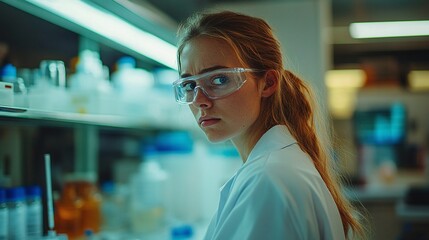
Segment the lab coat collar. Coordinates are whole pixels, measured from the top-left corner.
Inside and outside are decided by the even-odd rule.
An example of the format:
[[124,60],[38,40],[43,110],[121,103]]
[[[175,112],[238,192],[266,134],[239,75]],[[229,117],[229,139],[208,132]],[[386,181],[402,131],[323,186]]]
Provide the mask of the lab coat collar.
[[288,129],[285,125],[275,125],[266,132],[263,135],[258,141],[252,150],[247,159],[245,165],[257,159],[262,155],[266,153],[281,149],[297,142],[295,138],[291,135]]

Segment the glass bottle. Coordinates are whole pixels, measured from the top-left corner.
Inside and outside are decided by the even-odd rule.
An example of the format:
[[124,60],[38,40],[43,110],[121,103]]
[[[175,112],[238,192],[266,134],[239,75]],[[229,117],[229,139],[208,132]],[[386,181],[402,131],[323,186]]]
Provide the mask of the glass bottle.
[[77,183],[78,189],[78,194],[82,201],[81,215],[82,219],[82,231],[91,230],[94,234],[100,231],[102,217],[101,208],[101,197],[94,183],[87,181],[80,181]]
[[58,233],[68,234],[69,239],[76,239],[82,236],[83,232],[81,226],[81,216],[82,200],[78,197],[75,183],[71,182],[66,182],[63,189],[62,193],[60,197],[55,204],[55,228]]

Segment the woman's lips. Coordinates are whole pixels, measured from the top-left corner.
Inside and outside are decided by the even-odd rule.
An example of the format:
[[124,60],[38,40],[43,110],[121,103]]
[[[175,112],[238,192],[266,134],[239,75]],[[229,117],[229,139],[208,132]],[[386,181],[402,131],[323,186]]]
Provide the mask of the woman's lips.
[[211,126],[219,122],[221,120],[217,118],[206,118],[208,119],[204,119],[200,120],[200,124],[202,127],[206,127]]

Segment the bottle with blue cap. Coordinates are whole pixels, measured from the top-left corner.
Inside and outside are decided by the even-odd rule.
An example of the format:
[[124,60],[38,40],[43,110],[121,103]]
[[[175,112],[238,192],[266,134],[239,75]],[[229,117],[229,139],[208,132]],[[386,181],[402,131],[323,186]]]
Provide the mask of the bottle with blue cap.
[[26,238],[26,212],[25,193],[25,189],[22,187],[13,187],[6,190],[6,195],[9,217],[8,216],[9,221],[8,240],[21,240]]
[[164,205],[165,182],[168,176],[164,170],[160,166],[156,159],[157,154],[155,149],[148,147],[143,150],[145,153],[145,157],[141,163],[138,171],[131,179],[131,214],[130,218],[132,231],[136,234],[143,235],[148,234],[152,234],[161,232],[165,225],[165,203]]
[[5,189],[1,188],[0,189],[0,239],[7,239],[8,233],[8,211],[6,203],[6,193]]
[[16,82],[17,72],[16,67],[12,64],[9,63],[5,65],[1,68],[0,75],[1,81],[6,82],[14,83]]
[[194,151],[194,141],[190,132],[186,131],[165,131],[157,134],[155,138],[156,149],[158,150],[158,157],[160,165],[165,169],[169,176],[167,187],[167,206],[171,214],[171,218],[180,221],[190,223],[197,221],[201,218],[202,206],[201,194],[202,190],[201,179],[203,179],[201,175],[201,163],[195,158]]
[[26,93],[26,87],[22,78],[17,77],[17,71],[16,67],[12,64],[7,64],[0,70],[1,81],[6,82],[13,83],[14,85],[14,92],[17,93]]
[[43,229],[43,212],[41,196],[41,188],[38,186],[29,186],[25,188],[26,192],[26,202],[27,212],[26,216],[27,232],[27,237],[40,237],[44,234],[42,233]]

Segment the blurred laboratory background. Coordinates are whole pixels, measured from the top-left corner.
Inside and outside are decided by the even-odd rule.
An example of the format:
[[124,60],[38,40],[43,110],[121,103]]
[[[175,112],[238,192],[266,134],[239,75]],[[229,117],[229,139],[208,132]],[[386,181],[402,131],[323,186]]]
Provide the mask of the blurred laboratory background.
[[[176,33],[179,23],[196,11],[205,9],[238,11],[267,20],[280,40],[285,57],[285,67],[303,77],[315,90],[322,114],[332,124],[335,163],[344,180],[344,193],[366,216],[371,239],[429,239],[429,0],[101,0],[0,0],[0,239],[29,239],[46,236],[50,229],[70,239],[200,239],[217,206],[219,189],[242,163],[231,143],[210,144],[200,131],[187,106],[178,105],[174,100],[171,84],[178,76],[176,62]],[[54,224],[48,218],[49,202],[53,202]],[[51,192],[47,186],[47,173],[52,181]],[[46,156],[50,157],[49,172],[45,163]]]

